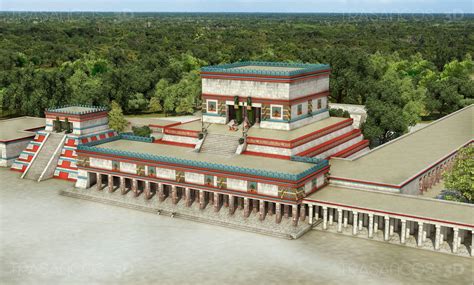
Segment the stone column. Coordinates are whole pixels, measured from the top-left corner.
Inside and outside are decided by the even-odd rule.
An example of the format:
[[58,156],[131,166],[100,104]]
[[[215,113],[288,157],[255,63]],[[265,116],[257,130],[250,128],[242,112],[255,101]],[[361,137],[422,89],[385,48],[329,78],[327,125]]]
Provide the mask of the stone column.
[[260,199],[259,206],[259,220],[262,221],[264,220],[266,215],[265,208],[265,201],[261,200]]
[[435,232],[435,250],[439,250],[440,246],[440,240],[441,236],[440,238],[441,226],[439,224],[435,224],[436,231]]
[[401,224],[400,237],[400,242],[403,244],[405,244],[406,234],[406,220],[401,220]]
[[342,232],[342,212],[343,210],[339,208],[337,209],[338,215],[338,221],[337,228],[337,232]]
[[328,220],[329,225],[333,225],[333,218],[334,220],[333,216],[334,214],[334,210],[335,209],[331,208],[329,210],[328,208],[329,216],[329,222]]
[[108,175],[108,190],[110,193],[114,191],[113,178],[113,176],[112,175]]
[[418,227],[417,242],[417,246],[420,247],[421,247],[423,243],[422,244],[423,238],[422,240],[423,234],[423,224],[422,222],[418,222]]
[[388,241],[389,237],[390,218],[387,216],[385,216],[384,219],[384,240],[387,241]]
[[305,204],[301,204],[300,207],[300,219],[302,222],[305,221],[306,215],[306,208]]
[[452,251],[453,253],[457,253],[458,251],[459,233],[459,229],[457,228],[453,228],[453,236],[452,247]]
[[412,223],[414,222],[407,221],[406,237],[408,239],[410,236],[411,229],[414,224]]
[[137,197],[138,195],[138,180],[136,179],[132,179],[132,192],[134,193],[134,197]]
[[245,218],[249,217],[250,213],[249,204],[249,198],[245,197],[244,198],[244,216]]
[[369,219],[368,226],[368,237],[371,238],[373,237],[374,219],[373,214],[368,213],[370,214],[368,214]]
[[283,206],[283,210],[284,216],[285,218],[289,218],[289,206],[284,204]]
[[352,233],[353,235],[357,235],[358,223],[358,212],[354,211],[353,212],[353,222]]
[[215,192],[213,193],[214,195],[214,212],[218,212],[220,209],[220,197],[219,193]]
[[390,219],[389,222],[390,226],[389,224],[389,236],[393,236],[394,231],[395,219]]
[[308,222],[311,226],[313,223],[313,212],[314,206],[311,204],[308,205],[309,209],[309,218]]
[[185,190],[185,203],[186,207],[190,207],[191,205],[191,192],[189,187],[186,187]]
[[97,176],[97,182],[96,187],[97,185],[97,190],[100,191],[102,190],[102,175],[98,173]]
[[120,177],[120,191],[122,195],[126,193],[126,188],[125,177]]
[[204,190],[199,190],[199,207],[202,211],[205,208],[206,204],[205,198],[205,194]]
[[252,199],[252,211],[255,213],[259,212],[258,211],[258,205],[259,201],[255,199]]
[[164,189],[164,185],[162,183],[158,183],[158,198],[160,202],[163,202],[165,199]]
[[172,198],[172,202],[173,204],[177,204],[178,203],[178,199],[177,188],[175,185],[171,185],[172,195],[171,194]]
[[145,199],[150,199],[151,197],[150,183],[149,181],[145,181],[145,190],[144,188],[145,195]]
[[348,211],[343,211],[343,227],[346,228],[347,228],[348,224]]
[[235,197],[233,195],[229,195],[229,214],[233,215],[235,212],[236,207],[235,202]]
[[325,230],[327,229],[328,211],[327,207],[323,206],[323,229]]
[[274,214],[274,203],[272,202],[268,202],[268,215],[271,216]]
[[276,223],[280,223],[282,218],[281,209],[281,205],[280,203],[276,203],[275,205],[276,219]]
[[378,231],[379,219],[378,221],[379,217],[375,216],[374,217],[374,234],[376,235]]
[[429,224],[425,225],[424,224],[423,231],[422,242],[424,243],[429,235],[429,232],[431,225]]
[[358,225],[358,230],[361,231],[363,227],[363,220],[364,214],[362,213],[359,214]]
[[239,197],[237,198],[238,208],[241,210],[243,210],[244,206],[243,205],[243,198]]
[[294,227],[295,225],[295,228],[298,224],[298,205],[292,205],[292,223]]

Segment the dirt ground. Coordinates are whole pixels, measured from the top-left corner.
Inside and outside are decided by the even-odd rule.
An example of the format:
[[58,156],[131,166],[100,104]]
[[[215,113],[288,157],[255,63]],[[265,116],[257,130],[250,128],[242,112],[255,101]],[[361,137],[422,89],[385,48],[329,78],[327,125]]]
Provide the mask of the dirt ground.
[[66,197],[58,195],[58,190],[71,187],[71,183],[54,179],[39,183],[19,179],[19,173],[0,168],[0,284],[9,284],[179,284],[375,284],[473,284],[473,259],[453,256],[316,231],[311,231],[298,240],[287,240],[178,219]]

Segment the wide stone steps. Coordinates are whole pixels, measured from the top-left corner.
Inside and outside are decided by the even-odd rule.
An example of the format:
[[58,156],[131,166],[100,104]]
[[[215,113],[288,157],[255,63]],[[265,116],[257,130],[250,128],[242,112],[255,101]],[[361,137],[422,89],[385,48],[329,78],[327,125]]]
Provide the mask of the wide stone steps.
[[235,136],[226,135],[218,134],[208,134],[205,139],[205,140],[201,149],[201,153],[208,153],[227,156],[231,156],[234,155],[239,144],[239,137]]
[[[50,160],[54,154],[59,145],[63,140],[65,134],[50,133],[43,145],[36,157],[32,162],[25,175],[24,178],[37,181],[47,166]],[[56,164],[52,165],[51,167],[56,167]],[[55,155],[61,155],[59,153]]]

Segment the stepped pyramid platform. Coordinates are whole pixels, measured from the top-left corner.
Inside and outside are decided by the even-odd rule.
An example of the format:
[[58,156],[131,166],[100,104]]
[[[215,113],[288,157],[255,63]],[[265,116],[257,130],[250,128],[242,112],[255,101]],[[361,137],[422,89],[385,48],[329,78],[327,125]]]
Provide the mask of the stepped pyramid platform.
[[[293,156],[304,156],[315,157],[324,159],[332,157],[348,157],[367,150],[369,144],[368,140],[364,140],[360,130],[356,129],[352,126],[353,122],[351,118],[328,117],[296,129],[290,130],[280,130],[260,128],[258,124],[251,127],[248,131],[247,135],[246,150],[242,153],[245,155],[254,155],[285,159],[289,159]],[[155,142],[159,143],[189,147],[195,147],[199,140],[198,136],[202,128],[201,119],[186,123],[180,123],[173,125],[163,127],[163,138]],[[204,126],[210,136],[214,137],[223,136],[243,137],[242,126],[236,131],[230,131],[227,125],[205,123]],[[204,150],[206,150],[206,138],[203,145]]]

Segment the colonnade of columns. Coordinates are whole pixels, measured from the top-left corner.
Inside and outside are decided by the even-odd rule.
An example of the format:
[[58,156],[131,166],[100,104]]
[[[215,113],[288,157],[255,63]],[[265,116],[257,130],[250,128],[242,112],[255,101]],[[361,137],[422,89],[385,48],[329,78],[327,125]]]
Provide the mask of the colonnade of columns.
[[414,240],[416,247],[430,246],[437,251],[446,243],[451,249],[452,253],[458,253],[461,245],[466,247],[471,255],[473,255],[473,238],[474,230],[467,228],[460,228],[456,226],[418,220],[410,220],[402,217],[379,214],[374,212],[362,211],[338,207],[331,207],[324,205],[308,204],[308,223],[313,224],[317,221],[321,223],[323,230],[334,230],[340,233],[346,230],[352,230],[352,235],[360,235],[362,230],[366,234],[368,238],[377,238],[386,241],[393,241],[397,239],[402,244],[406,244],[411,237],[412,243]]
[[162,202],[169,198],[173,204],[183,203],[184,206],[191,207],[193,203],[197,203],[201,210],[207,207],[213,207],[214,211],[218,212],[223,208],[228,208],[229,213],[233,215],[237,209],[242,210],[244,217],[249,217],[252,213],[258,216],[261,221],[265,220],[269,216],[275,216],[275,223],[281,223],[282,219],[291,219],[294,226],[297,226],[299,220],[304,221],[307,215],[306,211],[306,207],[295,204],[287,204],[260,199],[254,199],[247,197],[243,197],[231,194],[227,194],[174,185],[118,176],[110,174],[90,173],[89,175],[96,175],[96,184],[95,186],[98,191],[105,191],[114,192],[118,190],[123,195],[132,192],[134,197],[144,196],[147,200],[157,196],[158,201]]

